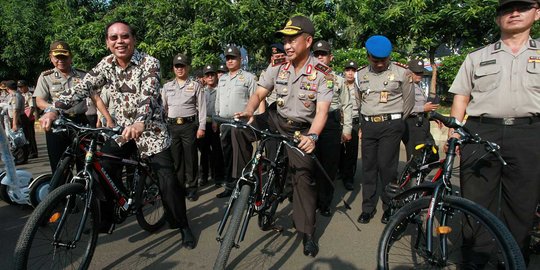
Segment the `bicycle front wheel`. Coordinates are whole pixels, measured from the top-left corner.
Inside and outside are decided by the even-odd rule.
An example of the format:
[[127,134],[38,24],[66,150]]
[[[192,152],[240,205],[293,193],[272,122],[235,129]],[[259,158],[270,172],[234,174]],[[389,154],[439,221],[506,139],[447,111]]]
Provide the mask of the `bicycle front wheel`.
[[241,222],[248,205],[248,201],[251,191],[252,187],[246,184],[242,186],[239,197],[235,200],[231,216],[230,223],[221,242],[221,245],[214,266],[214,270],[225,269],[229,256],[233,246],[240,227]]
[[[69,183],[59,187],[47,196],[45,200],[38,205],[28,220],[22,231],[17,243],[14,254],[15,264],[15,269],[87,269],[89,265],[95,249],[98,235],[98,210],[96,200],[91,200],[89,209],[85,208],[88,201],[87,193],[84,186],[78,183]],[[82,231],[80,239],[76,239],[78,230]],[[82,218],[85,211],[87,214],[86,219]]]
[[146,175],[141,175],[136,192],[137,196],[135,197],[140,201],[140,205],[136,212],[136,218],[139,225],[145,230],[149,232],[154,232],[161,228],[166,223],[166,219],[158,184],[156,180],[150,176]]
[[[378,257],[378,269],[525,269],[525,264],[517,244],[508,230],[503,223],[487,210],[472,202],[461,197],[445,196],[442,202],[437,205],[433,213],[434,221],[432,231],[426,228],[430,198],[424,197],[410,203],[401,208],[390,220],[383,233],[379,242]],[[429,252],[426,236],[429,232],[432,237],[432,248]]]

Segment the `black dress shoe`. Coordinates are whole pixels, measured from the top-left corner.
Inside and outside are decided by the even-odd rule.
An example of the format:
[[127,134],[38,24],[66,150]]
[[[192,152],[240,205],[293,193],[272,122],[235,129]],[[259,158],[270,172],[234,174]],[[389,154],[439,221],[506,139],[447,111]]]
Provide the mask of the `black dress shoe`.
[[186,196],[187,199],[191,201],[197,201],[198,199],[198,195],[196,190],[192,190],[191,192],[190,190]]
[[305,256],[309,256],[314,257],[318,254],[319,248],[316,242],[315,241],[314,236],[311,234],[304,234],[303,237],[303,245],[304,247],[303,252]]
[[373,218],[377,211],[376,209],[370,213],[366,212],[362,212],[357,221],[360,223],[365,224],[369,223],[372,218]]
[[381,223],[386,224],[387,224],[390,218],[391,214],[390,215],[390,210],[385,210],[381,218]]
[[196,245],[196,241],[194,236],[190,228],[182,228],[180,230],[182,237],[182,245],[188,249],[194,249]]
[[349,182],[345,182],[344,185],[345,189],[348,190],[354,190],[354,188],[353,183]]
[[226,189],[224,189],[226,190],[216,195],[216,198],[221,198],[230,197],[232,194],[232,190]]
[[331,211],[330,207],[321,207],[320,210],[320,214],[325,217],[330,217],[332,215],[332,211]]

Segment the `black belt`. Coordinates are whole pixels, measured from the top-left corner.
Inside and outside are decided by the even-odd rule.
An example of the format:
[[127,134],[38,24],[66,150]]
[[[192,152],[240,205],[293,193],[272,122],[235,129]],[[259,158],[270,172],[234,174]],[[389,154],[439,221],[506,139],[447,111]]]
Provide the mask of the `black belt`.
[[189,116],[191,117],[186,117],[172,118],[168,118],[167,121],[168,124],[173,124],[182,125],[187,123],[191,123],[195,121],[196,117],[197,116]]
[[537,122],[540,122],[540,116],[522,117],[514,117],[496,118],[478,117],[474,116],[470,116],[466,119],[476,122],[481,123],[498,125],[507,126],[519,125],[530,124]]
[[352,121],[353,125],[359,124],[360,122],[360,118],[359,117],[356,117],[352,118]]
[[379,115],[367,116],[363,115],[364,120],[370,122],[374,122],[376,123],[385,121],[401,119],[402,118],[402,114],[400,113],[394,113],[390,114],[383,114]]
[[277,115],[288,125],[292,127],[298,128],[301,129],[309,128],[311,125],[311,123],[307,123],[299,122],[286,118],[282,116],[278,113]]

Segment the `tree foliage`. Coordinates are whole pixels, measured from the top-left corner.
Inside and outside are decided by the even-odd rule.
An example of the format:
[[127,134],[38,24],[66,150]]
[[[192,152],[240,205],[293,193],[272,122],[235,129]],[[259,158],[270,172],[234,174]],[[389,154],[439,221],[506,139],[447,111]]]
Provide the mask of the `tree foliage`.
[[[274,32],[283,25],[289,17],[299,14],[310,17],[316,26],[315,40],[326,39],[333,45],[335,58],[333,66],[339,72],[348,59],[357,60],[360,65],[366,64],[364,42],[370,35],[381,34],[388,36],[394,44],[394,58],[403,62],[412,57],[433,58],[436,49],[443,45],[458,53],[460,48],[478,47],[498,39],[498,31],[493,19],[497,0],[362,0],[181,0],[25,0],[2,0],[0,4],[3,13],[0,19],[0,78],[25,78],[34,83],[41,71],[51,67],[48,57],[49,44],[55,39],[63,39],[69,43],[74,54],[74,63],[78,68],[89,69],[108,53],[104,41],[104,26],[114,20],[128,21],[137,31],[138,47],[159,59],[162,63],[164,77],[171,76],[172,57],[178,53],[188,54],[192,59],[192,65],[196,68],[209,63],[218,64],[222,61],[222,51],[226,45],[233,44],[243,47],[249,54],[249,68],[256,69],[265,67],[270,54],[268,45],[279,41]],[[440,74],[444,84],[449,77],[445,74]],[[539,33],[540,28],[535,26],[533,36]]]

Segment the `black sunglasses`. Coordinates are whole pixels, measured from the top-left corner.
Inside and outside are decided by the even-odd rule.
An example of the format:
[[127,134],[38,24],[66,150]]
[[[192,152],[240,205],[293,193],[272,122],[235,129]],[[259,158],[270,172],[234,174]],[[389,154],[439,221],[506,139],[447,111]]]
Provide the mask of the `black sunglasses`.
[[520,13],[524,13],[534,8],[537,8],[537,6],[533,4],[521,3],[517,2],[519,3],[515,3],[502,6],[497,9],[497,13],[499,16],[504,15],[510,14],[516,11]]
[[328,56],[329,54],[328,52],[320,51],[316,51],[314,53],[313,51],[313,55],[316,57],[321,56]]

